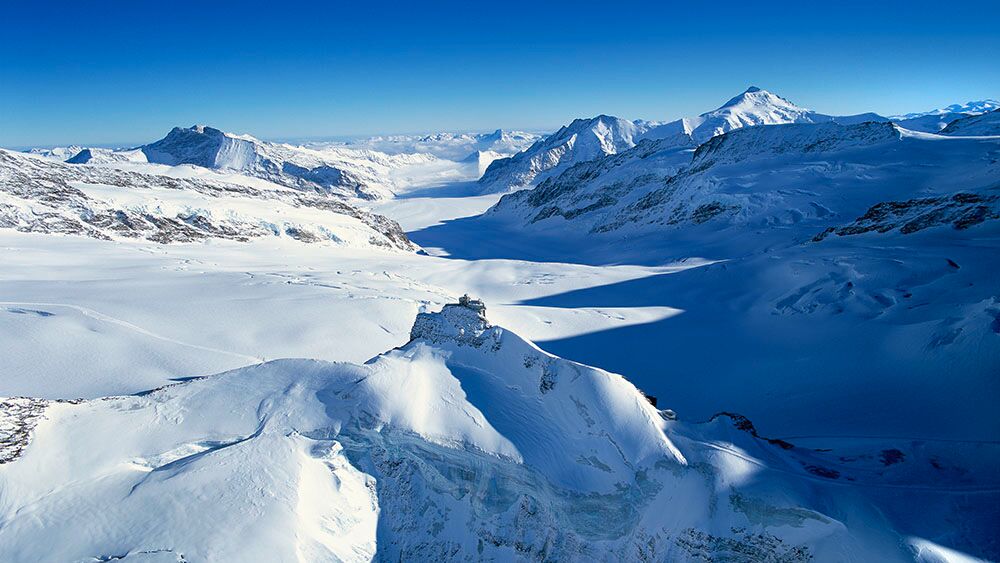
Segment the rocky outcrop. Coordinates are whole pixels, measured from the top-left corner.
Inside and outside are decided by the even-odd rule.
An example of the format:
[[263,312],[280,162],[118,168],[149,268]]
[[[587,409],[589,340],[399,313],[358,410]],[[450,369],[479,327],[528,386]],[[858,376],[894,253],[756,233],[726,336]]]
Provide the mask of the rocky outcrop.
[[502,330],[491,325],[485,315],[486,308],[483,302],[463,295],[456,304],[446,304],[439,313],[418,313],[410,334],[410,342],[420,340],[432,343],[454,342],[463,345],[478,348],[488,344],[499,348]]
[[882,202],[873,206],[864,214],[849,224],[838,227],[830,227],[813,238],[814,243],[821,241],[830,235],[845,236],[856,235],[873,232],[884,233],[896,230],[905,235],[915,233],[931,227],[950,226],[957,230],[963,230],[982,223],[1000,218],[1000,196],[961,192],[947,197],[936,197]]
[[33,398],[20,397],[16,398],[0,398],[0,465],[14,461],[19,458],[30,442],[32,431],[44,414],[48,401]]

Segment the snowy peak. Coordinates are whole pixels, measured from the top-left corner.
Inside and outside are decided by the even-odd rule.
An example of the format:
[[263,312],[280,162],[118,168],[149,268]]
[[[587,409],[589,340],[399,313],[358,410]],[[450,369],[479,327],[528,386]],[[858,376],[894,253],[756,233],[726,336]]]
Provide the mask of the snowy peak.
[[485,192],[494,192],[523,187],[553,175],[576,163],[592,160],[599,157],[624,151],[634,146],[640,133],[648,128],[647,124],[633,122],[617,117],[602,114],[592,118],[578,118],[547,137],[536,142],[523,151],[511,157],[497,160],[489,165],[479,182]]
[[763,109],[770,110],[779,109],[797,113],[809,113],[809,110],[797,106],[788,100],[770,92],[751,85],[747,90],[731,99],[716,110],[702,114],[703,118],[723,112],[755,111]]
[[690,133],[694,140],[698,145],[713,137],[741,127],[809,122],[815,122],[815,112],[798,106],[788,100],[766,90],[752,86],[744,92],[728,101],[716,110],[702,114],[692,122],[700,121]]
[[248,137],[240,138],[217,129],[203,125],[195,125],[189,128],[174,127],[163,139],[140,148],[150,162],[170,165],[189,164],[210,168],[242,169],[247,167],[249,163],[255,160],[259,153],[256,140]]

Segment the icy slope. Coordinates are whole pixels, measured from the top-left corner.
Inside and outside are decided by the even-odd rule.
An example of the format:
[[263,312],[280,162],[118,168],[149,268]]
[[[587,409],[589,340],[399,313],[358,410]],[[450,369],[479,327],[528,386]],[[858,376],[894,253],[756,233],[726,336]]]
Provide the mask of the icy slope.
[[268,189],[195,178],[174,178],[87,164],[72,165],[0,149],[0,228],[12,228],[24,232],[74,234],[103,239],[140,238],[163,243],[218,239],[246,240],[263,236],[286,236],[305,242],[326,241],[341,245],[407,250],[414,248],[398,225],[385,217],[366,212],[327,195],[304,192],[271,184]]
[[[987,471],[997,452],[981,449],[973,460],[958,462],[956,448],[938,444],[916,449],[840,443],[827,453],[759,437],[749,420],[725,414],[704,425],[672,421],[619,376],[550,356],[507,330],[489,324],[473,302],[418,316],[409,343],[360,365],[285,359],[135,395],[74,403],[9,400],[0,403],[0,484],[0,557],[7,561],[163,558],[168,561],[265,559],[322,561],[413,560],[714,560],[738,555],[755,561],[915,560],[923,553],[954,550],[986,557],[996,556],[990,505],[996,501],[996,477]],[[933,489],[911,487],[912,478],[935,467],[946,468]]]
[[357,150],[340,147],[328,147],[316,149],[262,141],[248,135],[236,135],[201,125],[188,128],[175,127],[163,139],[134,149],[115,151],[104,149],[84,149],[66,161],[73,163],[104,163],[141,161],[172,166],[184,164],[237,173],[305,191],[327,192],[336,195],[366,199],[377,199],[389,197],[395,189],[389,173],[394,169],[406,165],[427,162],[434,157],[427,155],[389,155],[370,150]]

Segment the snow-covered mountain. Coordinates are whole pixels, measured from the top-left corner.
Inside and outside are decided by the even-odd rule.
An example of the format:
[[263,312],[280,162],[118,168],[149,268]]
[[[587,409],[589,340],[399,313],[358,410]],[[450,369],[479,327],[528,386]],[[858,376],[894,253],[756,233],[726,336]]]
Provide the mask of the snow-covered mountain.
[[[784,224],[781,215],[798,215],[797,224],[806,219],[860,216],[867,208],[885,200],[935,195],[950,195],[959,191],[990,190],[999,170],[988,155],[1000,145],[1000,140],[978,140],[911,134],[890,123],[869,122],[851,125],[829,123],[746,128],[713,138],[693,151],[675,147],[671,141],[644,141],[630,151],[577,165],[529,190],[506,195],[489,213],[524,224],[594,233],[647,232],[700,224],[719,216],[726,224],[757,228]],[[795,191],[791,185],[803,182],[807,185],[845,184],[843,189]],[[924,165],[919,174],[906,171],[916,161]],[[986,130],[993,114],[978,117],[985,124],[975,131]]]
[[688,144],[699,145],[716,136],[744,127],[793,123],[809,123],[836,122],[844,124],[858,123],[868,121],[886,121],[886,119],[872,113],[849,116],[833,116],[821,114],[798,106],[780,96],[756,87],[750,87],[744,92],[728,101],[717,109],[694,118],[686,118],[660,126],[647,134],[646,138],[657,138],[668,137],[677,132],[681,132],[692,140]]
[[413,246],[395,221],[362,210],[330,196],[278,186],[256,187],[202,178],[178,178],[87,164],[75,165],[0,149],[0,226],[25,232],[82,235],[101,239],[140,238],[162,243],[185,242],[215,238],[241,240],[265,236],[286,236],[305,242],[326,241],[342,245],[413,250]]
[[[991,556],[996,548],[990,512],[996,501],[995,446],[968,457],[960,444],[942,443],[845,445],[820,450],[759,436],[751,421],[725,412],[703,424],[675,420],[671,411],[655,409],[637,389],[620,376],[551,356],[508,330],[490,325],[477,301],[465,301],[416,318],[409,343],[360,365],[302,360],[275,361],[123,397],[63,402],[21,398],[0,400],[0,556],[5,560],[120,560],[153,561],[291,560],[328,561],[411,560],[746,560],[750,561],[939,560],[956,548]],[[922,487],[930,474],[936,486]]]
[[485,191],[500,192],[528,186],[554,176],[571,165],[627,150],[643,139],[657,140],[661,148],[680,147],[693,148],[713,137],[738,128],[774,124],[835,122],[846,124],[888,120],[872,113],[849,116],[831,116],[804,109],[781,97],[756,87],[751,87],[715,110],[697,116],[664,123],[640,121],[630,122],[619,118],[603,116],[587,120],[579,119],[510,159],[497,160],[479,180]]
[[248,135],[237,135],[200,125],[187,128],[174,127],[163,139],[134,149],[118,150],[86,148],[66,161],[75,164],[127,162],[146,162],[171,166],[192,165],[214,170],[237,173],[301,190],[322,192],[349,198],[378,199],[391,196],[394,186],[389,171],[401,166],[426,162],[434,157],[427,155],[390,155],[366,149],[359,150],[337,147],[318,149],[262,141]]
[[578,119],[548,136],[536,142],[523,151],[511,157],[495,160],[488,167],[479,181],[485,192],[505,191],[509,189],[527,186],[539,179],[552,175],[577,162],[585,162],[604,155],[613,154],[632,147],[638,140],[639,134],[647,130],[650,126],[641,122],[634,122],[611,116],[601,115],[590,119]]

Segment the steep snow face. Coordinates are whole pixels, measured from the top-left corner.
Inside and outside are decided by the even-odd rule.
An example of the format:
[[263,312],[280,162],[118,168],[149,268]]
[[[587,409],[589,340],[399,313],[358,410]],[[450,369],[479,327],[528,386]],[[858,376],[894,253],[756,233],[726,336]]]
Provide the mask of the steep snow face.
[[614,154],[635,145],[637,135],[648,128],[647,124],[632,122],[616,117],[603,115],[588,119],[578,119],[549,136],[536,142],[525,150],[511,157],[494,161],[487,169],[479,181],[484,192],[495,192],[528,186],[538,180],[551,176],[575,163],[588,161],[603,155]]
[[990,112],[972,116],[968,116],[951,122],[940,132],[942,135],[957,136],[1000,136],[1000,110],[995,110]]
[[0,228],[12,228],[20,231],[80,235],[103,239],[140,238],[162,243],[225,239],[245,241],[257,237],[269,236],[288,237],[305,242],[319,242],[365,248],[372,247],[413,251],[413,246],[396,223],[384,217],[366,212],[330,196],[293,190],[276,185],[260,188],[198,178],[174,178],[87,164],[71,165],[0,149]]
[[192,165],[209,169],[235,172],[304,191],[318,191],[349,198],[376,199],[390,197],[394,188],[390,172],[400,166],[427,162],[434,157],[427,155],[388,155],[369,150],[356,150],[330,147],[320,150],[262,141],[248,135],[236,135],[200,125],[187,128],[176,127],[164,138],[156,142],[126,151],[113,151],[105,149],[84,149],[67,161],[73,163],[108,163],[134,161],[143,161],[171,166]]
[[700,144],[715,136],[743,127],[787,123],[811,122],[814,112],[800,107],[779,96],[755,87],[750,87],[748,90],[730,100],[716,110],[704,114],[689,122],[694,126],[691,135],[696,144]]
[[[493,325],[469,302],[419,317],[410,342],[360,365],[300,360],[271,362],[126,397],[67,403],[23,399],[0,401],[0,437],[7,448],[1,464],[0,557],[10,561],[111,559],[368,561],[379,560],[715,560],[736,553],[751,560],[905,560],[942,549],[996,556],[990,510],[996,499],[993,450],[979,451],[973,460],[946,443],[885,448],[884,444],[845,444],[823,451],[759,437],[750,420],[726,413],[704,424],[673,421],[620,376],[550,356],[509,331]],[[932,489],[912,487],[930,461],[945,469]]]
[[786,99],[765,90],[755,87],[750,87],[746,91],[730,100],[717,109],[694,118],[686,118],[651,129],[644,137],[652,139],[669,138],[684,140],[686,145],[699,145],[716,136],[744,127],[798,123],[815,123],[834,122],[846,125],[867,122],[883,122],[888,120],[874,113],[868,113],[850,116],[835,116],[820,114],[796,105]]

